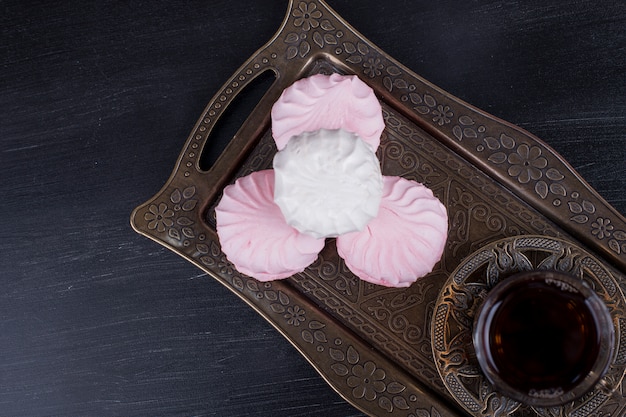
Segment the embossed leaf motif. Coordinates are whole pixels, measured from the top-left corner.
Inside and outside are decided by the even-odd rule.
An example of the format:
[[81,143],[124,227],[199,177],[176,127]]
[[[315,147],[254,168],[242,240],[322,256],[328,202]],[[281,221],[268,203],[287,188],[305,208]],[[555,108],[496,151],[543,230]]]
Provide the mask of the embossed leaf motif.
[[303,41],[300,45],[299,49],[299,53],[301,57],[305,57],[307,55],[311,48],[311,46],[307,41]]
[[594,205],[590,202],[586,200],[583,200],[582,203],[583,208],[585,211],[586,212],[591,214],[595,213],[596,209]]
[[175,189],[172,193],[170,197],[170,200],[173,202],[171,203],[178,204],[182,199],[182,195],[179,189]]
[[420,95],[416,93],[409,93],[409,98],[412,103],[418,105],[416,104],[421,104],[423,101]]
[[[289,324],[300,325],[299,321],[304,321],[304,310],[297,306],[290,307],[286,309],[285,307],[289,305],[290,301],[288,295],[281,291],[278,291],[278,303],[274,303],[270,304],[270,308],[276,313],[283,313],[287,310],[287,315],[284,317],[288,320]],[[252,280],[256,284],[256,280]]]
[[351,346],[350,346],[347,351],[347,359],[350,364],[356,364],[358,363],[360,358],[358,352]]
[[572,213],[582,213],[583,209],[581,205],[579,203],[575,202],[569,202],[568,204],[569,208]]
[[565,177],[564,176],[558,169],[554,168],[549,168],[546,172],[546,177],[554,181],[558,181],[563,179]]
[[502,152],[497,152],[499,153],[495,153],[488,158],[489,161],[492,162],[496,164],[500,164],[504,163],[507,159],[507,155],[506,154]]
[[195,186],[191,186],[184,189],[182,194],[183,196],[183,198],[188,199],[194,196],[196,191],[196,190]]
[[324,40],[320,34],[320,33],[316,31],[316,32],[313,33],[313,40],[321,49],[324,45]]
[[393,411],[393,406],[391,400],[390,400],[386,397],[381,397],[378,403],[381,408],[390,413],[391,412]]
[[243,290],[244,286],[243,280],[239,277],[238,276],[234,276],[233,279],[233,286],[238,289],[241,290]]
[[513,149],[515,146],[515,141],[512,137],[508,136],[505,134],[501,134],[500,139],[501,142],[503,147],[507,149]]
[[540,197],[544,199],[547,197],[548,193],[548,185],[543,181],[538,181],[536,185],[535,186],[535,190]]
[[324,33],[326,34],[322,35],[318,32],[314,32],[313,35],[313,42],[315,42],[315,44],[321,48],[323,48],[325,43],[326,44],[333,45],[337,45],[337,40],[334,36],[329,33]]
[[397,396],[393,398],[393,403],[395,407],[399,409],[406,410],[410,408],[405,398],[400,396]]
[[215,265],[215,260],[212,258],[208,256],[202,256],[201,255],[200,260],[203,264],[207,266],[212,267]]
[[274,303],[270,305],[270,308],[276,313],[284,313],[285,311],[284,305],[283,307],[282,305],[275,303]]
[[473,119],[466,115],[463,115],[459,117],[459,122],[461,125],[468,126],[473,125],[474,123]]
[[403,79],[396,79],[394,82],[394,86],[398,87],[396,88],[404,89],[408,88],[408,83]]
[[579,203],[575,201],[572,201],[568,202],[568,206],[571,212],[575,214],[577,214],[585,212],[589,214],[593,214],[596,210],[595,206],[590,202],[585,200],[581,203]]
[[290,33],[286,36],[285,41],[287,43],[297,43],[299,39],[299,35],[295,33],[291,32],[293,33]]
[[619,230],[617,232],[616,230],[613,234],[614,237],[619,240],[626,240],[626,232]]
[[192,200],[187,200],[184,204],[183,202],[182,209],[184,211],[191,211],[195,208],[197,204],[197,200],[195,199],[190,199]]
[[326,43],[330,45],[335,45],[337,44],[337,40],[336,39],[333,35],[329,34],[325,34],[323,38]]
[[291,59],[295,58],[298,54],[298,48],[295,46],[289,46],[287,49],[287,55],[286,53],[287,59]]
[[354,44],[350,42],[344,42],[343,45],[344,49],[348,54],[352,54],[356,52],[356,48]]
[[492,150],[496,150],[500,149],[501,146],[499,141],[496,138],[492,137],[484,137],[483,139],[487,147],[488,148]]
[[589,217],[585,215],[576,215],[571,218],[571,220],[577,223],[582,224],[586,223],[589,221]]
[[320,25],[323,30],[328,31],[334,30],[335,28],[331,22],[329,20],[325,19],[321,22],[321,25]]
[[301,334],[304,341],[308,343],[313,344],[314,342],[314,340],[313,336],[310,331],[306,330],[303,330]]
[[176,221],[177,224],[181,226],[189,226],[193,224],[195,223],[190,219],[186,217],[182,216],[180,216]]
[[456,138],[460,141],[462,140],[463,136],[463,132],[460,126],[459,125],[455,125],[453,128],[453,133]]
[[387,391],[391,394],[399,394],[405,390],[406,388],[405,386],[395,381],[392,381],[387,387]]
[[264,294],[265,298],[270,301],[276,301],[278,298],[278,294],[275,292],[277,291],[265,291]]
[[463,133],[466,137],[471,138],[475,138],[477,137],[477,133],[474,129],[470,128],[465,128],[464,130],[463,128]]
[[611,239],[608,243],[609,248],[619,254],[621,253],[621,249],[620,245],[618,241],[614,239]]
[[309,328],[312,329],[318,330],[323,328],[326,327],[325,324],[320,322],[316,320],[312,320],[309,324]]
[[398,67],[394,66],[390,66],[388,67],[387,68],[387,73],[392,76],[397,76],[401,74],[401,70]]
[[344,376],[348,375],[349,371],[348,367],[343,364],[339,363],[334,363],[336,364],[331,365],[331,369],[339,376]]
[[290,300],[288,296],[281,291],[280,293],[279,291],[279,299],[280,303],[284,305],[288,305],[290,302]]
[[250,291],[255,292],[259,292],[259,288],[257,282],[254,280],[249,280],[246,282],[246,286]]
[[553,194],[558,195],[565,197],[567,195],[567,191],[566,190],[562,185],[557,183],[554,183],[550,185],[550,190]]
[[[430,112],[430,108],[427,106],[419,106],[415,107],[415,109],[418,113],[425,115],[423,114],[427,114]],[[457,127],[456,125],[455,127]]]
[[322,331],[318,330],[313,333],[314,338],[319,342],[325,343],[327,340],[325,333]]
[[179,231],[173,228],[170,228],[168,231],[168,235],[172,238],[178,240],[182,239],[181,238]]
[[437,103],[433,96],[426,94],[424,96],[424,102],[430,107],[435,107]]
[[340,362],[344,360],[345,359],[345,355],[344,352],[339,349],[338,349],[333,348],[329,349],[329,354],[334,361]]

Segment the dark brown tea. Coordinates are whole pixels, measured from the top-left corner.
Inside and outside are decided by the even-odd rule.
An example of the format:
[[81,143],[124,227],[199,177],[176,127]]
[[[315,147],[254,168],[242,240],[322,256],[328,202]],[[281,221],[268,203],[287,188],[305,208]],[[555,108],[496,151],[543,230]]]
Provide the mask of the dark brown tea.
[[585,303],[584,297],[579,293],[564,291],[543,281],[538,281],[519,289],[512,288],[495,309],[490,328],[489,341],[492,359],[495,367],[502,376],[512,387],[526,392],[552,390],[568,391],[590,372],[597,356],[600,342],[594,317]]
[[495,289],[495,295],[489,297],[482,309],[475,330],[475,344],[481,366],[497,390],[501,384],[504,392],[520,399],[530,398],[548,402],[556,402],[578,388],[598,367],[598,359],[602,349],[604,330],[610,317],[606,308],[592,291],[580,282],[569,281],[557,276],[536,274],[525,279],[513,280]]

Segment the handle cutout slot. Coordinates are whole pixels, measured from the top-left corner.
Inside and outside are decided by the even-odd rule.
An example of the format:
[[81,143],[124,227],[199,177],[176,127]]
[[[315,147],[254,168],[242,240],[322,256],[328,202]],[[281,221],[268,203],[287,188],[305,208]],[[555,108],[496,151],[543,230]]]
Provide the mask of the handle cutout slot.
[[276,79],[276,75],[273,71],[268,69],[258,75],[246,85],[228,105],[216,122],[211,131],[198,161],[200,170],[205,172],[210,169],[224,151],[226,147],[242,126],[245,121],[259,103],[265,94],[271,87]]

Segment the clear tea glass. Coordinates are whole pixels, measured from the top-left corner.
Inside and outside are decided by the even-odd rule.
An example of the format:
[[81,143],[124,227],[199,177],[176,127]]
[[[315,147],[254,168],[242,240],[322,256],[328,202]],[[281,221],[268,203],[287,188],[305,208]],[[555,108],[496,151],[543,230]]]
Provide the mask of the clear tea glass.
[[597,294],[583,281],[560,272],[546,271],[530,271],[516,274],[503,280],[492,289],[478,312],[474,325],[473,341],[480,366],[496,391],[530,406],[548,407],[565,404],[592,390],[606,371],[612,358],[615,334],[613,323],[607,307]]

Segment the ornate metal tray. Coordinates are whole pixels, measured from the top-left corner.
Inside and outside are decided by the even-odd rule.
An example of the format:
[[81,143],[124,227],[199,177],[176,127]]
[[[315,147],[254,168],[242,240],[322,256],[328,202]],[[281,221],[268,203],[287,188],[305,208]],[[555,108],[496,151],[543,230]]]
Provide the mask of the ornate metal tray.
[[[621,415],[626,409],[626,400],[620,356],[605,395],[582,399],[587,403],[550,410],[534,410],[508,404],[480,381],[477,368],[471,376],[449,367],[472,360],[469,348],[441,363],[443,349],[449,349],[451,337],[465,330],[443,313],[444,295],[454,281],[453,272],[485,245],[497,245],[500,240],[527,234],[562,242],[553,257],[571,261],[588,271],[571,252],[588,254],[600,270],[592,273],[612,282],[619,355],[625,355],[621,343],[626,325],[623,317],[626,264],[626,220],[591,189],[567,163],[537,137],[459,100],[410,71],[362,36],[321,0],[290,1],[285,19],[276,35],[244,63],[208,104],[186,142],[170,178],[158,194],[134,210],[130,221],[135,230],[176,252],[224,284],[270,322],[300,351],[338,393],[360,410],[372,415],[415,416],[502,415],[532,416]],[[275,149],[270,131],[270,108],[284,88],[306,75],[334,72],[355,74],[370,85],[381,100],[386,126],[378,153],[384,175],[399,175],[427,184],[447,207],[450,221],[449,239],[441,261],[433,272],[407,289],[391,289],[362,282],[350,273],[336,253],[334,241],[330,239],[316,262],[302,273],[281,281],[261,283],[236,271],[222,254],[215,230],[213,209],[224,186],[255,170],[270,168]],[[253,82],[268,74],[274,75],[272,84],[218,158],[207,168],[205,159],[220,120],[237,96],[245,95]],[[461,381],[452,388],[449,380]],[[463,336],[453,340],[463,344]]]

